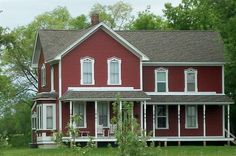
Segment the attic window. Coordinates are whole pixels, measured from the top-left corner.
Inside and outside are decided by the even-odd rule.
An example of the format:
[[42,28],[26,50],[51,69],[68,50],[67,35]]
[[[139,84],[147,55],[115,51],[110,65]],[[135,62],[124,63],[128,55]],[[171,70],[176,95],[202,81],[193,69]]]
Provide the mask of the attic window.
[[93,85],[95,84],[94,77],[94,59],[89,57],[84,57],[86,58],[82,58],[80,61],[81,65],[81,84],[84,85]]
[[42,64],[41,69],[41,85],[43,88],[46,84],[46,69],[45,64]]

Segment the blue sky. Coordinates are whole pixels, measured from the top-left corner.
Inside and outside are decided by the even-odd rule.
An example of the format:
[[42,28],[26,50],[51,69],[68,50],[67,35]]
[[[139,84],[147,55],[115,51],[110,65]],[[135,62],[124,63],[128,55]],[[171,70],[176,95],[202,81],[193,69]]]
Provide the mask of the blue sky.
[[[0,0],[0,8],[3,12],[0,13],[0,26],[5,27],[10,27],[8,28],[12,29],[15,27],[25,25],[31,22],[34,18],[36,16],[47,11],[51,11],[52,10],[58,6],[66,6],[69,11],[73,17],[83,14],[88,15],[88,13],[92,6],[96,3],[100,3],[105,5],[111,4],[113,4],[118,1],[116,0],[64,0]],[[151,5],[151,12],[152,12],[158,15],[163,15],[162,10],[164,8],[164,4],[168,2],[172,3],[175,7],[177,5],[182,1],[180,0],[123,0],[123,2],[126,2],[130,4],[133,8],[133,14],[136,14],[137,12],[145,10],[148,5]]]

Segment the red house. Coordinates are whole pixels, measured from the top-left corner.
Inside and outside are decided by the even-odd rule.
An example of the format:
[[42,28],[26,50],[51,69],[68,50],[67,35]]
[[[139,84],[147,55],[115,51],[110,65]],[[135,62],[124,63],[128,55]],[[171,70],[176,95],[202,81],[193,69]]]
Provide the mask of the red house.
[[[168,142],[199,141],[232,141],[230,134],[230,121],[229,117],[230,105],[234,102],[224,94],[224,68],[223,43],[218,33],[211,31],[114,31],[103,23],[94,23],[89,29],[77,30],[38,30],[32,61],[32,66],[38,70],[38,91],[32,109],[32,125],[33,143],[40,145],[48,145],[53,144],[53,131],[62,131],[66,134],[68,123],[73,124],[81,131],[81,137],[76,138],[76,142],[87,142],[91,135],[96,142],[112,142],[116,141],[113,133],[115,125],[111,124],[112,112],[112,102],[116,100],[116,95],[119,94],[121,100],[120,107],[121,109],[124,101],[134,101],[133,115],[137,118],[141,128],[146,133],[153,132],[150,141]],[[74,124],[71,119],[73,114],[80,114],[82,118],[79,124]],[[70,139],[69,135],[62,139]]]

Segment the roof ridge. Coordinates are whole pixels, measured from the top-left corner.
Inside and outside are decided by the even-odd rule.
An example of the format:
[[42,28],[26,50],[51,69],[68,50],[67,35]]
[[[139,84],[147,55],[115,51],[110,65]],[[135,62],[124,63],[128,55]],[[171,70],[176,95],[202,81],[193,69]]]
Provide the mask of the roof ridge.
[[85,29],[39,29],[39,31],[66,31],[64,32],[69,31],[79,31],[77,32],[87,30],[88,28]]
[[216,30],[115,30],[115,32],[219,32]]

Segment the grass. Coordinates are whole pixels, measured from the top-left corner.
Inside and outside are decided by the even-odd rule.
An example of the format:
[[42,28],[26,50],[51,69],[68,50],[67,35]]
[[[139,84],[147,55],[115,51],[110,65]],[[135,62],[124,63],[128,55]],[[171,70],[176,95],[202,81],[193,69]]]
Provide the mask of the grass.
[[[163,156],[236,156],[236,150],[235,146],[209,146],[205,147],[201,146],[180,146],[182,147],[174,146],[171,146],[167,147],[163,147],[149,148],[145,149],[148,150],[152,155]],[[80,155],[78,151],[74,151],[71,149],[35,149],[23,148],[21,149],[11,148],[9,149],[5,149],[0,151],[0,155],[5,156],[29,156],[33,155],[36,156],[80,156]],[[88,156],[113,156],[117,155],[117,148],[96,148],[88,153],[84,155]]]

